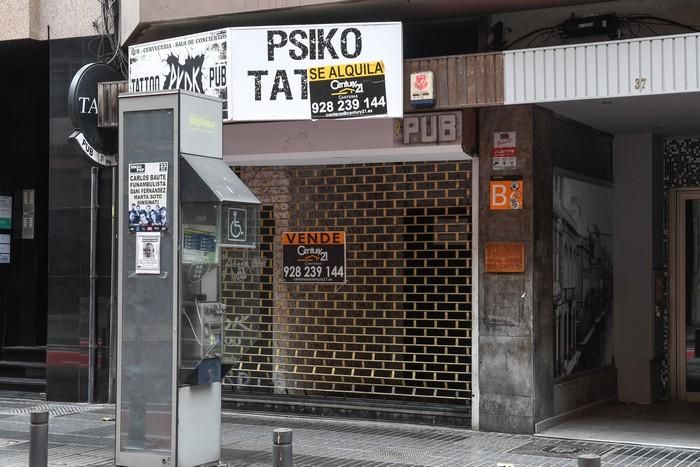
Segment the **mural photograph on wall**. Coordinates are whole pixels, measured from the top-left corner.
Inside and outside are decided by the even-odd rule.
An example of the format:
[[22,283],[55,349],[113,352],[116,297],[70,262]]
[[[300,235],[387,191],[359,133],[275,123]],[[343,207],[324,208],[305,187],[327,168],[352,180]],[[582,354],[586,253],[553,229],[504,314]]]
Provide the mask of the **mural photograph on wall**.
[[608,182],[579,177],[565,171],[555,171],[553,179],[553,242],[555,338],[555,377],[561,377],[580,371],[597,368],[612,363],[613,318],[612,311],[612,234],[613,230],[612,187]]

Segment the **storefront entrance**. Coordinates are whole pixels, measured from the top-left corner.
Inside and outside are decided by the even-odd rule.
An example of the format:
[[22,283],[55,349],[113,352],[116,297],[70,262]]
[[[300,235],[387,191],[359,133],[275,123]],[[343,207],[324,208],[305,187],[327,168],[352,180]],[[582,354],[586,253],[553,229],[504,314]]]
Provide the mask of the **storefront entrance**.
[[675,400],[695,402],[700,402],[700,190],[676,190],[672,195],[672,214],[671,221],[673,239],[671,245],[672,275],[671,328],[672,344],[670,348],[671,374],[671,398]]
[[[473,233],[478,225],[473,215],[474,195],[473,162],[461,143],[462,112],[408,116],[402,121],[356,119],[345,121],[267,123],[224,126],[224,159],[262,203],[258,249],[222,248],[222,285],[225,314],[224,361],[231,365],[223,384],[223,404],[240,408],[284,411],[471,426],[475,355],[473,324],[475,287]],[[295,247],[294,239],[308,232],[343,232],[338,265],[345,276],[334,281],[296,280],[315,271],[309,268],[294,271],[295,255],[306,254],[309,245]],[[401,136],[406,121],[430,135],[436,134],[438,122],[455,125],[452,140],[439,145],[419,141],[420,133]],[[467,113],[464,129],[472,126],[474,115]]]
[[[613,200],[615,221],[613,250],[614,292],[612,371],[616,374],[616,388],[604,397],[574,407],[538,424],[537,431],[541,436],[699,448],[700,422],[700,331],[700,140],[697,136],[700,128],[681,115],[681,107],[672,95],[579,102],[563,102],[546,106],[555,112],[605,132],[613,136]],[[695,94],[687,94],[682,99],[693,100],[699,97]]]
[[[697,310],[700,305],[700,188],[670,190],[669,195],[669,294],[669,338],[668,342],[669,384],[668,400],[653,400],[651,404],[634,404],[610,400],[591,408],[578,416],[542,431],[541,435],[548,437],[655,445],[700,449],[700,386],[700,314]],[[654,287],[660,286],[661,276],[654,274]],[[655,313],[664,313],[658,304]]]
[[4,43],[0,48],[0,66],[3,82],[0,93],[7,111],[0,114],[0,138],[3,142],[3,153],[0,171],[0,390],[45,391],[45,367],[47,320],[47,262],[48,146],[48,44],[31,41]]
[[[434,162],[244,168],[239,176],[262,201],[260,256],[238,249],[222,249],[222,281],[227,304],[225,350],[233,368],[224,381],[224,398],[240,404],[274,400],[290,408],[295,404],[358,407],[382,417],[411,410],[458,418],[461,425],[469,425],[471,294],[470,242],[471,222],[471,162]],[[347,280],[336,284],[284,282],[281,239],[288,232],[345,232]]]

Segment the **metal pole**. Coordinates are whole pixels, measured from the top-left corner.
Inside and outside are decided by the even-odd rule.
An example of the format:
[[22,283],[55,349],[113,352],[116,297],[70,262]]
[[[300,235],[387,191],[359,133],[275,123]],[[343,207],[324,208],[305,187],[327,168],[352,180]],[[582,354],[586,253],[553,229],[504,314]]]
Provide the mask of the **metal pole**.
[[117,232],[118,182],[118,172],[117,167],[112,167],[112,197],[111,230],[111,272],[110,295],[110,323],[109,330],[110,340],[109,353],[110,357],[109,366],[108,393],[108,401],[113,404],[116,400],[116,390],[115,386],[116,374],[117,332],[116,328],[117,324],[117,276],[118,272],[117,261]]
[[601,460],[600,456],[592,454],[583,454],[578,457],[578,467],[601,467]]
[[99,167],[91,167],[90,217],[90,236],[89,269],[89,320],[88,324],[89,328],[88,341],[88,402],[90,403],[94,402],[94,395],[96,358],[95,354],[96,344],[95,332],[96,318],[96,280],[97,232],[98,210],[98,197]]
[[42,412],[32,412],[30,415],[30,430],[29,463],[29,467],[47,467],[48,461],[48,428],[49,414],[47,410]]
[[272,467],[293,467],[292,452],[292,430],[285,428],[274,429],[273,432]]

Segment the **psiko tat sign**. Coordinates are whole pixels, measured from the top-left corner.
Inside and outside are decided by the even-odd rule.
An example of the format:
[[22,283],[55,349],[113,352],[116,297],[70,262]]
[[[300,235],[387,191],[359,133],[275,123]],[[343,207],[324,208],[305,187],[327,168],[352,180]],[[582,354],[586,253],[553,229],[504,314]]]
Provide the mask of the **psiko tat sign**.
[[122,80],[121,72],[111,66],[101,63],[91,63],[80,68],[71,81],[68,94],[68,113],[75,131],[68,137],[74,140],[89,159],[96,164],[104,166],[115,166],[117,162],[117,132],[113,129],[98,128],[98,83]]
[[346,279],[345,231],[324,231],[322,232],[286,232],[282,233],[283,257],[283,281],[295,283],[345,283]]
[[257,121],[373,117],[401,118],[403,110],[403,82],[402,27],[400,22],[333,24],[231,28],[222,29],[137,45],[129,46],[129,92],[144,92],[175,89],[182,89],[224,99],[223,121]]
[[239,121],[294,120],[383,116],[398,118],[402,116],[403,97],[402,92],[403,81],[402,38],[401,22],[391,23],[340,24],[230,28],[232,63],[230,89],[232,120]]

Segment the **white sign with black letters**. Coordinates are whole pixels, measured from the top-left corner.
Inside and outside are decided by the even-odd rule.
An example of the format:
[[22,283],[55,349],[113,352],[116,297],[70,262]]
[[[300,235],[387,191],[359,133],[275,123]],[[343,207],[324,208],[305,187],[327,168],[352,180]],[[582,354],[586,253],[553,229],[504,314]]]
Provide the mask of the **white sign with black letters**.
[[[402,27],[400,22],[386,22],[229,28],[136,45],[129,47],[129,91],[136,92],[181,89],[218,97],[224,100],[224,121],[307,120],[315,118],[382,117],[401,118],[403,110],[403,60]],[[333,73],[323,74],[321,70],[329,70]],[[311,73],[318,78],[310,81]],[[312,106],[315,101],[316,105],[312,115]]]
[[168,211],[167,194],[168,172],[168,162],[129,163],[128,174],[128,208],[126,214],[128,218],[129,230],[133,232],[150,232],[168,230]]
[[222,29],[177,38],[129,46],[129,92],[156,91],[174,89],[181,89],[224,99],[223,119],[229,120],[227,102],[229,90],[227,69],[230,58],[228,51],[228,39],[229,29]]
[[160,232],[137,232],[136,237],[136,263],[135,270],[136,274],[160,274],[160,242],[161,236]]
[[[303,25],[238,28],[231,29],[231,93],[230,98],[233,121],[303,120],[312,118],[312,102],[308,71],[326,67],[330,70],[341,70],[326,84],[329,89],[357,89],[355,81],[367,88],[367,76],[375,75],[386,89],[385,112],[380,113],[380,97],[369,96],[369,112],[359,113],[352,105],[349,112],[338,116],[382,116],[401,118],[403,109],[402,27],[400,22],[384,23]],[[336,114],[338,105],[337,98],[324,100],[333,103],[333,112],[314,112],[318,117]],[[358,107],[364,103],[364,96],[357,94]],[[355,65],[369,64],[358,71],[355,78]],[[381,70],[377,71],[377,63],[381,63]]]
[[493,132],[492,166],[494,171],[503,170],[513,170],[517,168],[517,133],[514,131]]

